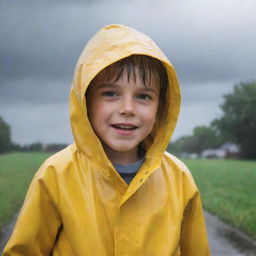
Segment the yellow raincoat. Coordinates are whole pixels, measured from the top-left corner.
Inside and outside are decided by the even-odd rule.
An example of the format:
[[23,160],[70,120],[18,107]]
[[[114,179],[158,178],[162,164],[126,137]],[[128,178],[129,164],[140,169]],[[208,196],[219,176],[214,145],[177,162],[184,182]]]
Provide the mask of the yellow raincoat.
[[[4,256],[37,256],[42,255],[65,256],[203,256],[209,255],[207,237],[199,192],[190,173],[183,163],[170,154],[164,152],[167,146],[175,127],[179,112],[180,98],[179,87],[174,68],[153,41],[143,34],[131,28],[120,25],[109,25],[98,32],[89,42],[82,53],[78,61],[71,90],[70,117],[75,143],[46,160],[35,175],[29,189],[13,233],[3,253]],[[105,154],[102,145],[92,129],[87,117],[86,104],[84,94],[91,80],[103,69],[108,65],[132,54],[143,54],[159,59],[167,69],[169,84],[167,99],[167,115],[152,133],[154,140],[150,143],[144,142],[147,147],[147,153],[145,157],[145,162],[129,186],[123,180]]]

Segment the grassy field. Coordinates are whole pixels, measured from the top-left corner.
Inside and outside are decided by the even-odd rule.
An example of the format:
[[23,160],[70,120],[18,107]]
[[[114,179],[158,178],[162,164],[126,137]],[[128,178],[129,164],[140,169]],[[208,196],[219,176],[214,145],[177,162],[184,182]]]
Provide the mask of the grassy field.
[[204,208],[216,215],[228,223],[242,230],[255,240],[256,238],[256,161],[223,160],[211,159],[200,159],[196,160],[184,160],[191,171],[198,186],[202,196]]
[[28,186],[35,172],[42,163],[49,155],[49,153],[12,153],[8,154],[4,154],[0,155],[0,230],[3,225],[9,222],[13,215],[20,207],[22,203]]

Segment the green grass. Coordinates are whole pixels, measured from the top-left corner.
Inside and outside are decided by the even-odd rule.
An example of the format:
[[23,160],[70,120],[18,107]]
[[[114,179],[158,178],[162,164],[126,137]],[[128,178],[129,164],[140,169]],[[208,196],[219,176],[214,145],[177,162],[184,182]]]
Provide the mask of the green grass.
[[8,223],[15,213],[20,207],[23,202],[28,186],[34,174],[42,163],[50,154],[48,153],[9,153],[0,155],[0,229],[7,223]]
[[256,161],[223,160],[211,159],[205,159],[191,160],[185,159],[184,161],[191,171],[201,193],[204,207],[206,209],[210,212],[218,216],[226,222],[242,230],[250,236],[251,238],[256,239]]

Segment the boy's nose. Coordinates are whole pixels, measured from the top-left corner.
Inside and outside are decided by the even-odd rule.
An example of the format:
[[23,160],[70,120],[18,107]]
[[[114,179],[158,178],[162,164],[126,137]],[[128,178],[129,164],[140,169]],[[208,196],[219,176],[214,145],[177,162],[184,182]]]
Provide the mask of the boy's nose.
[[120,108],[120,114],[133,115],[134,113],[134,103],[132,98],[128,97],[126,98],[125,98],[121,101]]

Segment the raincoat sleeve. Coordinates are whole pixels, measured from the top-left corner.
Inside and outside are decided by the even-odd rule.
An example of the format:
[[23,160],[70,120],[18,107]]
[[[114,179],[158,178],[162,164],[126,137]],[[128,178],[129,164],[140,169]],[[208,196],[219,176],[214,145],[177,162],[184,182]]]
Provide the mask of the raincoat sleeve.
[[210,255],[210,251],[209,251],[207,235],[202,206],[199,192],[196,191],[192,199],[190,199],[186,207],[184,212],[182,225],[181,230],[181,239],[180,241],[181,255],[188,256],[206,256]]
[[33,179],[28,191],[27,195],[15,226],[13,233],[6,246],[3,252],[3,256],[42,256],[51,255],[51,251],[54,245],[58,231],[61,226],[61,219],[56,206],[57,202],[57,187],[54,172],[54,167],[50,166],[46,167],[43,165],[39,170]]

